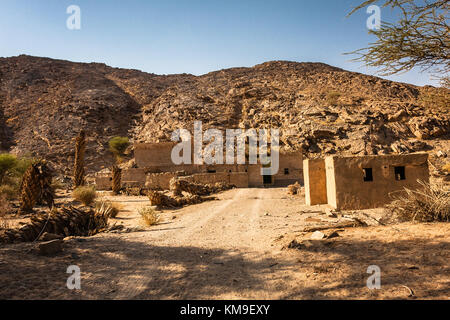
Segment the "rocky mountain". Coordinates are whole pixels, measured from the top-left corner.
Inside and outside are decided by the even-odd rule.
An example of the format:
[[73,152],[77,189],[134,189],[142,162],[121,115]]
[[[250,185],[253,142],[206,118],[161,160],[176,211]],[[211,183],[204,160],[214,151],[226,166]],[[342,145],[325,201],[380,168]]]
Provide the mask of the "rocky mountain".
[[442,88],[420,87],[347,71],[320,63],[303,63],[280,61],[268,62],[249,68],[233,68],[196,76],[186,74],[172,75],[156,75],[133,70],[112,68],[98,63],[87,64],[27,56],[0,58],[0,138],[2,150],[20,154],[31,154],[49,159],[59,168],[69,174],[74,154],[73,139],[82,128],[88,131],[87,163],[91,172],[112,164],[112,158],[107,149],[107,140],[116,135],[129,136],[133,142],[156,142],[169,140],[173,130],[177,128],[192,129],[194,120],[201,120],[205,128],[281,128],[281,147],[286,150],[303,150],[310,158],[328,154],[377,154],[410,152],[428,150],[450,154],[450,90]]

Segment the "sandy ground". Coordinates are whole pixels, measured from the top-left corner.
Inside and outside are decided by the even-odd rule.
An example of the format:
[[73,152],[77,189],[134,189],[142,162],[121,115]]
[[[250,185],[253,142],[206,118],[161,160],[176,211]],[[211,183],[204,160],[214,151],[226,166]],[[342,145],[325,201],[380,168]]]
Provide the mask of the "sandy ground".
[[[304,227],[326,225],[344,220],[325,216],[322,207],[306,207],[302,198],[287,196],[286,189],[234,189],[218,195],[216,200],[177,210],[162,211],[160,224],[152,227],[141,227],[137,209],[148,204],[146,197],[107,197],[123,204],[123,211],[111,222],[135,228],[133,232],[105,233],[89,238],[78,238],[65,241],[63,252],[53,257],[38,256],[34,250],[35,244],[21,244],[7,245],[0,248],[0,299],[414,299],[450,299],[450,227],[448,223],[423,224],[401,224],[381,227],[375,222],[381,212],[375,210],[357,213],[367,217],[368,227],[337,229],[339,236],[329,240],[307,241],[308,245],[295,249],[285,248],[293,240],[309,239],[311,234],[303,232]],[[81,270],[81,290],[69,290],[66,286],[68,265],[78,265]],[[369,275],[366,268],[375,264],[381,268],[381,290],[368,290],[366,283]]]

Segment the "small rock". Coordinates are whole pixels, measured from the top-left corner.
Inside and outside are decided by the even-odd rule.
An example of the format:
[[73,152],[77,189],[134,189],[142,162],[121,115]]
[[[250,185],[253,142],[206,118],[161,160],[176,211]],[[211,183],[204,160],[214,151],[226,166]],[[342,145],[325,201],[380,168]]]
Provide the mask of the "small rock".
[[327,238],[327,236],[323,233],[319,231],[316,231],[311,235],[311,239],[314,240],[321,240]]
[[442,151],[438,151],[436,154],[437,157],[439,158],[443,158],[447,157],[447,154],[446,153]]
[[333,209],[329,208],[326,208],[325,211],[326,216],[329,217],[333,218],[337,218],[337,214],[336,213]]
[[39,239],[39,240],[44,241],[59,240],[63,239],[63,236],[52,233],[44,232],[46,233],[43,233]]
[[62,251],[62,245],[63,241],[58,239],[49,241],[46,242],[40,243],[38,247],[39,249],[39,253],[42,255],[52,255],[58,253]]

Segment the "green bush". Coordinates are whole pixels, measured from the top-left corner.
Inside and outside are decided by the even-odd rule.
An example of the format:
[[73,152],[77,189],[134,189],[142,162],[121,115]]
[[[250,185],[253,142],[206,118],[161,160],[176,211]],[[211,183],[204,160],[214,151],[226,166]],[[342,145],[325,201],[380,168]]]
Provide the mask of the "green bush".
[[112,152],[119,158],[123,157],[124,154],[130,143],[129,144],[129,139],[126,137],[122,137],[118,136],[109,140],[109,148],[111,152]]
[[96,199],[97,195],[95,188],[91,186],[83,186],[76,188],[72,193],[72,197],[76,200],[81,202],[85,205],[87,206],[91,205],[94,201]]
[[17,159],[14,155],[8,154],[0,154],[0,184],[2,184],[4,179],[5,175],[9,172],[15,167],[17,163]]
[[33,162],[37,161],[37,159],[26,157],[21,157],[17,159],[17,162],[15,166],[12,171],[12,173],[14,176],[22,178],[22,177],[26,171],[31,165]]

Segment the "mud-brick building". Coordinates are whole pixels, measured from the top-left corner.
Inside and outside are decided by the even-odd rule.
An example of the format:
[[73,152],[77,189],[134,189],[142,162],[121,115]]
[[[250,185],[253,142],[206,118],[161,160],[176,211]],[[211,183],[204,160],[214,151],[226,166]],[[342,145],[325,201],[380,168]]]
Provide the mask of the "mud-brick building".
[[[285,153],[280,153],[279,162],[279,170],[277,174],[272,176],[267,176],[261,175],[261,164],[251,165],[252,164],[237,165],[217,164],[211,165],[187,164],[177,165],[172,162],[172,150],[176,143],[172,142],[165,142],[163,143],[142,143],[134,145],[135,168],[126,169],[122,171],[122,183],[123,187],[138,187],[152,189],[169,189],[170,180],[175,177],[182,177],[191,181],[204,184],[220,182],[231,184],[241,188],[271,186],[287,186],[296,182],[303,183],[303,161],[301,152]],[[111,174],[103,172],[96,175],[96,185],[98,190],[109,190],[111,187]]]
[[428,154],[424,153],[414,154],[343,157],[335,156],[314,160],[304,160],[305,190],[305,196],[307,205],[327,204],[338,210],[355,210],[381,207],[392,201],[392,195],[398,192],[402,192],[404,188],[415,189],[421,187],[418,181],[429,182]]

